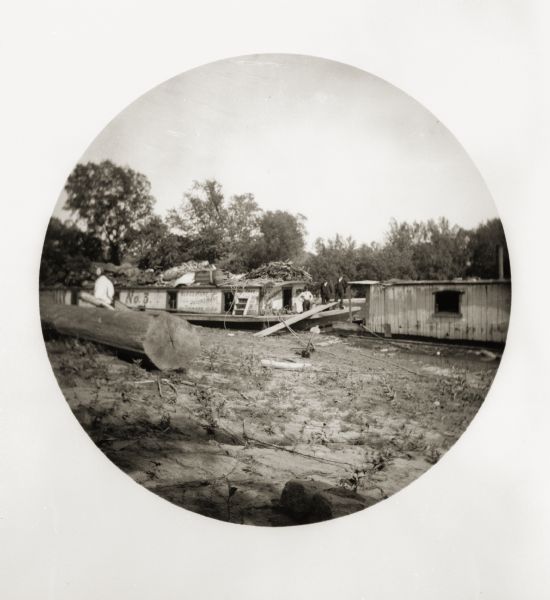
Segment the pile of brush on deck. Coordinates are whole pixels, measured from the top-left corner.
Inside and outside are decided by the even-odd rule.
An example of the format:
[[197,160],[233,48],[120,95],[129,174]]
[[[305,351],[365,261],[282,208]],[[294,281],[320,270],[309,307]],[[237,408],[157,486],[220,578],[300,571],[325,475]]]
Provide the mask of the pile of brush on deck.
[[258,268],[251,271],[246,274],[246,279],[250,280],[257,279],[268,279],[282,281],[311,281],[312,279],[310,274],[304,269],[293,264],[292,261],[276,261],[263,265]]
[[185,273],[201,271],[217,271],[216,283],[220,283],[237,285],[252,281],[274,282],[293,281],[302,281],[311,282],[311,275],[303,268],[296,266],[290,261],[274,261],[252,270],[245,274],[236,275],[222,270],[216,270],[215,266],[206,261],[189,261],[160,272],[152,269],[143,270],[132,264],[126,263],[119,265],[108,263],[92,262],[68,273],[58,273],[54,281],[42,281],[46,285],[57,285],[91,287],[97,276],[96,271],[98,266],[111,279],[116,287],[136,286],[160,286],[171,287]]

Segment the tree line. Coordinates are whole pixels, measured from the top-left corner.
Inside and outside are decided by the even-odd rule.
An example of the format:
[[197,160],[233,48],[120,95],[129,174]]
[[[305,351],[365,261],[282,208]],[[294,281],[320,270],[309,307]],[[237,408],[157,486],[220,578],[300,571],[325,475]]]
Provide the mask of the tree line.
[[354,240],[337,235],[331,239],[317,239],[314,252],[306,252],[306,216],[285,211],[263,211],[251,193],[239,194],[226,198],[221,184],[215,180],[196,181],[184,195],[180,205],[170,210],[164,219],[154,212],[155,201],[148,178],[141,173],[106,160],[99,163],[77,164],[64,186],[67,197],[64,208],[72,215],[66,223],[52,217],[46,234],[41,265],[41,282],[47,284],[58,283],[79,284],[68,275],[85,271],[91,261],[107,261],[118,265],[127,261],[143,269],[163,270],[190,260],[207,260],[220,268],[236,273],[246,272],[268,262],[291,260],[307,269],[315,282],[344,275],[350,279],[446,279],[458,277],[492,278],[497,276],[496,246],[500,244],[505,248],[505,276],[510,274],[504,232],[499,219],[492,219],[470,230],[451,225],[445,218],[411,223],[392,221],[383,243],[359,244]]

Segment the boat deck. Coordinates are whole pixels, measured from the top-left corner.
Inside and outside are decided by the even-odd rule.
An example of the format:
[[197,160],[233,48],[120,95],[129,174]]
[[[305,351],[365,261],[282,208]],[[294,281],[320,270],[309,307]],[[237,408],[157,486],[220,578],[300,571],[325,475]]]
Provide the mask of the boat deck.
[[[176,310],[170,310],[169,312],[175,316],[185,319],[191,323],[205,325],[209,324],[214,325],[229,326],[267,327],[274,325],[291,316],[291,314],[271,315],[236,315],[225,313],[195,313]],[[300,322],[296,323],[293,327],[307,324],[312,325],[321,325],[332,321],[345,320],[349,317],[350,312],[348,308],[340,309],[327,310],[307,318]],[[167,312],[163,310],[147,309],[149,312],[154,313]],[[360,310],[359,307],[352,307],[352,315]]]

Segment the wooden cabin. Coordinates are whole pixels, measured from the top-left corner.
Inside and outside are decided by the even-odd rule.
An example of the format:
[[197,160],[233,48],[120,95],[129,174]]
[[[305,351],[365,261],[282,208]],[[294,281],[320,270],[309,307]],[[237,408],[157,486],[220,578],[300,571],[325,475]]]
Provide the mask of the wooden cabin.
[[506,341],[511,305],[511,280],[400,281],[378,282],[372,280],[349,282],[365,299],[364,307],[360,317],[364,319],[365,326],[373,332],[387,337],[394,336],[409,336],[439,339],[497,343],[502,344]]

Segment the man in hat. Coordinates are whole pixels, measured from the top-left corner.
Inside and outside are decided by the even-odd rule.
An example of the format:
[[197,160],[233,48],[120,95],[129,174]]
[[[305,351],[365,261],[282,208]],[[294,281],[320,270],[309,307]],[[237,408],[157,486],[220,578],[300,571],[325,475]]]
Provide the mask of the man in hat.
[[338,279],[335,286],[336,290],[335,300],[339,300],[340,304],[340,308],[344,308],[343,302],[346,292],[348,283],[344,276],[341,275]]
[[321,286],[320,290],[321,298],[323,304],[327,304],[330,300],[332,296],[332,289],[331,285],[329,281],[325,279]]

